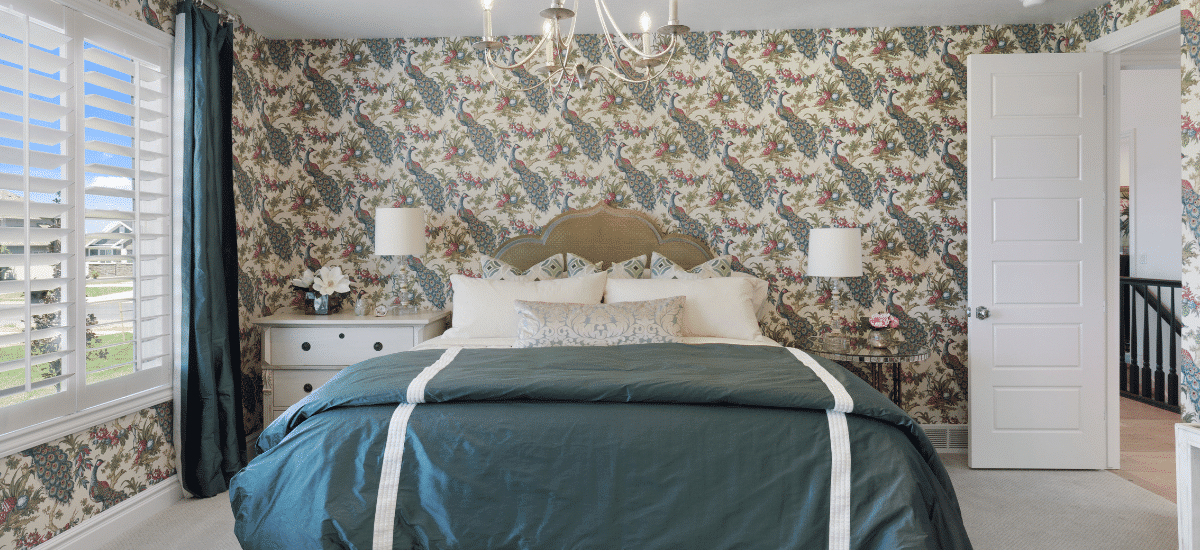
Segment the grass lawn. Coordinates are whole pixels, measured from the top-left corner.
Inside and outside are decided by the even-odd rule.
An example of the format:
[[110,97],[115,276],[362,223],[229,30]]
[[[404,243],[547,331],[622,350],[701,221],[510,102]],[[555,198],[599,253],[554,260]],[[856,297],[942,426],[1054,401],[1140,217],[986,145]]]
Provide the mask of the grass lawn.
[[100,286],[98,287],[87,287],[85,293],[86,297],[96,297],[123,292],[133,291],[132,287],[126,286]]
[[[108,349],[106,357],[99,358],[99,349],[87,352],[88,371],[87,380],[89,384],[111,379],[133,372],[134,365],[130,364],[117,368],[95,372],[113,365],[129,362],[133,356],[133,343]],[[54,394],[54,388],[44,388],[28,394],[24,393],[0,398],[0,407],[14,404],[45,395]],[[9,370],[0,373],[0,389],[9,388],[23,384],[24,369]],[[20,344],[0,348],[0,363],[21,358],[24,354],[24,344]],[[126,332],[99,336],[96,346],[100,346],[127,341],[133,337],[132,333]]]

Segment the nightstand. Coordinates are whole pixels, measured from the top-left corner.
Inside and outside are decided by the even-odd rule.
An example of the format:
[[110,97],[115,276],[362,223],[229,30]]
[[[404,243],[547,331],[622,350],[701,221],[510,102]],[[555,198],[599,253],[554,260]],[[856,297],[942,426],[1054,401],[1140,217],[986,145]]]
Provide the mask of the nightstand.
[[902,363],[915,363],[929,358],[930,354],[929,350],[901,342],[889,347],[881,348],[872,347],[862,338],[850,338],[845,347],[838,349],[831,348],[822,338],[800,346],[804,351],[836,361],[841,361],[868,364],[872,367],[871,385],[882,394],[884,387],[882,369],[890,367],[891,381],[888,397],[893,403],[900,405],[901,398],[900,385],[901,374],[900,367]]
[[325,315],[309,315],[289,310],[252,321],[263,329],[262,365],[263,373],[263,403],[264,425],[269,424],[290,406],[327,381],[346,366],[371,358],[407,350],[424,341],[443,333],[449,310],[385,316],[356,316],[352,311]]

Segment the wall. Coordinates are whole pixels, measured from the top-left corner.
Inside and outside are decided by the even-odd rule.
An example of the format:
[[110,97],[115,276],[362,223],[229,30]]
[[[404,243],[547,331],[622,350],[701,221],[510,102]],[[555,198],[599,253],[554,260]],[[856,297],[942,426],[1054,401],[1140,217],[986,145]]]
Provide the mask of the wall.
[[[887,309],[902,317],[905,338],[928,344],[935,352],[929,361],[905,369],[901,404],[924,424],[966,422],[965,177],[965,85],[962,61],[970,54],[1077,51],[1088,41],[1169,7],[1169,3],[1116,1],[1061,25],[835,29],[691,33],[670,76],[650,88],[572,89],[568,96],[504,91],[491,82],[466,38],[270,41],[243,35],[235,95],[242,116],[234,123],[243,321],[300,302],[287,282],[308,265],[340,265],[373,303],[391,298],[384,279],[395,267],[370,253],[374,207],[404,204],[425,209],[429,227],[429,252],[410,266],[418,272],[420,304],[429,309],[450,303],[449,274],[478,274],[478,259],[507,237],[535,231],[562,210],[605,202],[646,211],[674,230],[693,233],[771,283],[775,312],[763,328],[768,336],[790,343],[839,327],[855,331],[862,316]],[[867,274],[854,282],[854,301],[833,317],[827,311],[828,285],[803,277],[809,227],[862,226]],[[258,334],[242,325],[246,377],[260,385]],[[606,57],[595,37],[579,37],[576,44],[586,56]],[[525,50],[535,37],[508,37],[507,48]],[[247,416],[247,431],[260,428],[258,416]]]
[[1195,14],[1200,13],[1200,3],[1196,0],[1185,0],[1181,20],[1181,92],[1182,104],[1181,121],[1182,163],[1181,200],[1183,208],[1182,223],[1182,246],[1183,320],[1184,324],[1182,373],[1180,402],[1185,423],[1200,421],[1200,373],[1194,360],[1200,352],[1200,308],[1196,298],[1196,289],[1200,289],[1200,256],[1198,248],[1200,239],[1200,199],[1192,182],[1200,182],[1200,142],[1197,135],[1197,125],[1200,121],[1200,50],[1196,46],[1200,41],[1200,21],[1196,21]]
[[[173,433],[172,403],[168,401],[97,425],[80,432],[0,458],[0,548],[21,550],[34,547],[177,473]],[[129,16],[172,34],[175,2],[168,0],[152,0],[145,6],[129,0],[97,0]]]
[[1176,279],[1181,271],[1181,254],[1174,239],[1177,229],[1174,224],[1182,210],[1173,182],[1180,177],[1181,171],[1178,161],[1176,126],[1179,112],[1177,94],[1180,84],[1179,70],[1127,70],[1122,72],[1121,101],[1122,131],[1136,131],[1136,189],[1131,189],[1132,211],[1131,274],[1136,277]]

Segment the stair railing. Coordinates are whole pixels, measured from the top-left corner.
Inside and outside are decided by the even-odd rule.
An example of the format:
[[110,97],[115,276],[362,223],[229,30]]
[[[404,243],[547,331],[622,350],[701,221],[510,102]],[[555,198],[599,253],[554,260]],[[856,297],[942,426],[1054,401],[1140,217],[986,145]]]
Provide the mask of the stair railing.
[[1177,369],[1182,331],[1182,324],[1176,312],[1175,289],[1181,288],[1181,281],[1127,277],[1121,277],[1120,290],[1121,301],[1120,330],[1122,344],[1121,351],[1120,387],[1123,396],[1179,413],[1179,382]]

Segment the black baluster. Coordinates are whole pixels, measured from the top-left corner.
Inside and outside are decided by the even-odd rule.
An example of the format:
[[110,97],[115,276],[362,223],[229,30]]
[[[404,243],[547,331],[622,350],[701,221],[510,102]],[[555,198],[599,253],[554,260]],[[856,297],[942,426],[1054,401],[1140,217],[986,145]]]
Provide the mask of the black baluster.
[[1159,313],[1156,317],[1156,325],[1157,329],[1156,342],[1156,366],[1154,374],[1154,400],[1160,403],[1165,403],[1164,389],[1165,383],[1165,373],[1163,369],[1163,319],[1161,314],[1162,294],[1162,285],[1156,286],[1156,309]]
[[1134,307],[1134,300],[1135,290],[1132,282],[1129,286],[1130,296],[1130,312],[1129,337],[1128,392],[1135,395],[1139,393],[1139,373],[1137,351],[1137,343],[1136,334],[1137,318],[1136,307]]
[[1129,349],[1128,322],[1129,311],[1128,296],[1129,289],[1127,282],[1121,280],[1120,287],[1120,304],[1119,327],[1120,342],[1118,363],[1119,367],[1119,387],[1121,391],[1128,391],[1128,375],[1127,371],[1128,365],[1125,360],[1126,355]]
[[1176,317],[1175,300],[1175,292],[1173,288],[1171,290],[1171,327],[1169,339],[1170,350],[1169,357],[1169,372],[1167,376],[1167,403],[1174,407],[1178,407],[1179,403],[1179,381],[1177,371],[1177,356],[1179,352],[1179,345],[1176,340],[1175,321]]
[[1149,310],[1148,286],[1144,285],[1140,285],[1142,290],[1141,294],[1143,299],[1143,327],[1141,337],[1143,345],[1143,362],[1140,375],[1141,397],[1151,398],[1153,394],[1152,389],[1152,371],[1150,365],[1151,356],[1150,351],[1150,341],[1149,337],[1150,333],[1149,324],[1150,315]]

